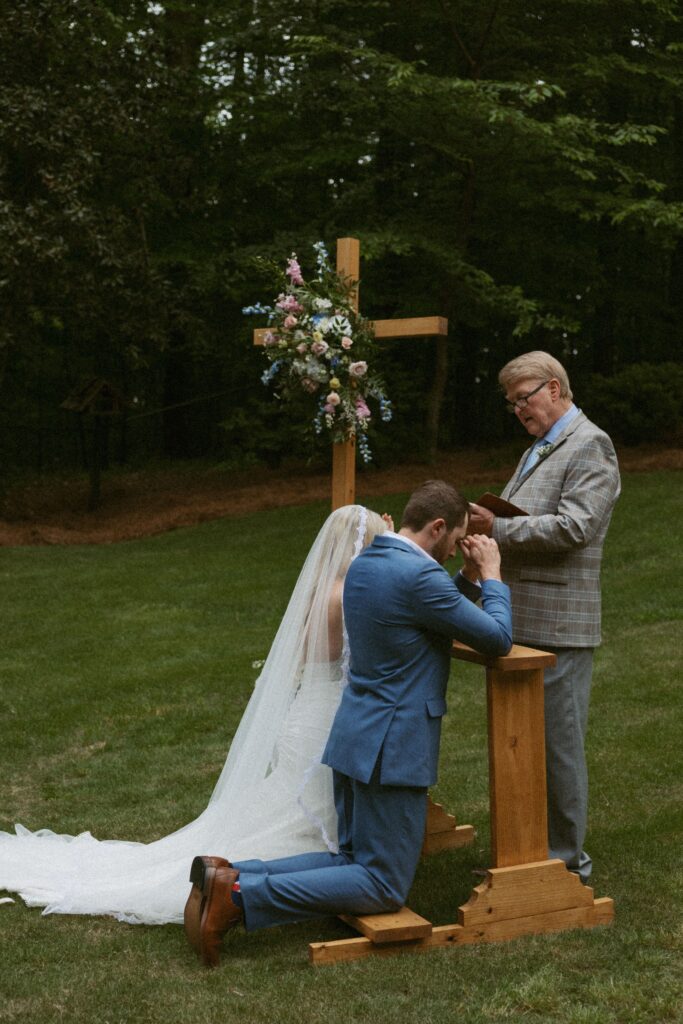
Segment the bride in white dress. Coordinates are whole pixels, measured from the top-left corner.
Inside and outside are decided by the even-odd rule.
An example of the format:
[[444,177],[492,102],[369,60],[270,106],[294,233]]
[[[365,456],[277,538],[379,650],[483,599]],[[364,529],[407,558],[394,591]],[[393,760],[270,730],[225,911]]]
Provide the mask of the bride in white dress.
[[380,516],[356,504],[333,511],[322,527],[305,562],[269,654],[229,750],[228,757],[206,809],[197,819],[174,833],[148,844],[115,840],[97,840],[88,831],[77,836],[61,835],[45,829],[33,833],[16,824],[14,834],[0,831],[0,889],[17,893],[30,906],[44,906],[44,913],[107,914],[129,923],[181,923],[189,888],[189,868],[194,857],[206,850],[235,860],[253,857],[268,859],[315,850],[336,849],[336,823],[330,770],[319,763],[345,681],[348,656],[342,625],[341,596],[344,576],[353,558],[387,526]]

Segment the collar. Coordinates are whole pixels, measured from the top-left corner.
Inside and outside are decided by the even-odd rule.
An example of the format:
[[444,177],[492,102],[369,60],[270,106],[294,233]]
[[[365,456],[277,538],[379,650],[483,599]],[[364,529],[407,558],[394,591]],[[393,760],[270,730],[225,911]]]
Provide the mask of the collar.
[[572,403],[569,409],[551,427],[546,433],[543,438],[535,442],[535,446],[548,443],[554,443],[559,436],[581,411]]
[[393,540],[397,540],[407,545],[424,557],[439,564],[432,556],[415,542],[408,538],[393,531],[387,531],[379,536]]

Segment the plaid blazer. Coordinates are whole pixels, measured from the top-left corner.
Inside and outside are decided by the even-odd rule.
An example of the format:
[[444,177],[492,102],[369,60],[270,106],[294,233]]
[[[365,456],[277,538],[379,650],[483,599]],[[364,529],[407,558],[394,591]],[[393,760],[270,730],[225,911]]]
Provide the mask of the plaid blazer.
[[511,587],[513,615],[513,635],[515,642],[544,647],[595,647],[601,639],[600,567],[604,542],[614,505],[620,493],[620,480],[616,454],[610,438],[580,412],[556,440],[551,451],[545,455],[526,473],[521,472],[529,450],[524,453],[513,477],[505,487],[502,497],[512,501],[530,514],[526,517],[494,518],[493,535],[501,548],[503,580]]

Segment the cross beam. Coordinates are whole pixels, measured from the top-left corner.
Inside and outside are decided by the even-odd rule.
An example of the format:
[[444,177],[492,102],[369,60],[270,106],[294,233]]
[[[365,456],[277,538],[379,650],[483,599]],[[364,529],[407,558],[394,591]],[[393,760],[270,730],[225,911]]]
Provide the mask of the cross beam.
[[[390,339],[409,338],[427,336],[444,335],[448,334],[448,322],[446,318],[438,316],[415,317],[380,320],[370,322],[376,339]],[[254,345],[262,346],[266,335],[272,328],[259,328],[254,330],[253,337]]]
[[[351,438],[333,445],[332,492],[332,510],[355,502],[355,439]],[[445,336],[448,332],[448,320],[439,316],[428,316],[373,321],[374,338],[391,339],[438,336]],[[358,239],[347,237],[337,240],[336,269],[342,278],[356,283],[360,278],[360,244]],[[255,345],[263,345],[268,328],[253,330],[253,341]],[[350,296],[354,310],[358,312],[358,287]]]

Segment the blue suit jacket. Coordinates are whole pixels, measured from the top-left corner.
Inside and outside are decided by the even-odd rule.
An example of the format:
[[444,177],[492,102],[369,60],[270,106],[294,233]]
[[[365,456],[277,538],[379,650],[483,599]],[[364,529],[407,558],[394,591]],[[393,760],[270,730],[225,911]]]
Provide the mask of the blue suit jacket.
[[[381,752],[381,784],[426,787],[436,782],[441,722],[446,709],[446,695],[452,640],[457,639],[490,656],[500,656],[510,651],[512,634],[509,587],[497,581],[484,581],[481,590],[461,577],[451,578],[445,569],[396,536],[381,535],[351,564],[344,586],[344,615],[351,653],[349,678],[323,756],[323,763],[357,780],[368,782]],[[482,597],[484,610],[477,607],[464,593],[475,599]]]

